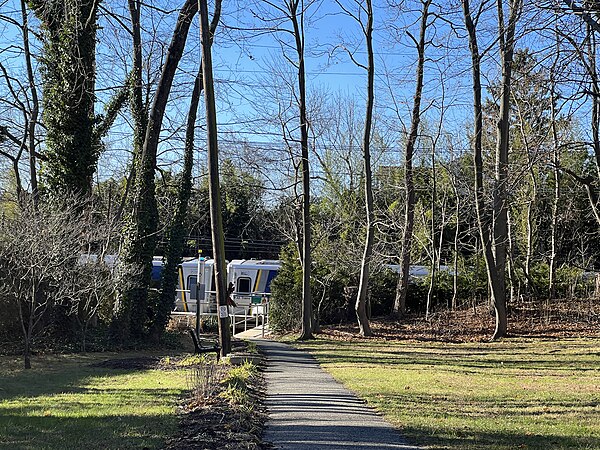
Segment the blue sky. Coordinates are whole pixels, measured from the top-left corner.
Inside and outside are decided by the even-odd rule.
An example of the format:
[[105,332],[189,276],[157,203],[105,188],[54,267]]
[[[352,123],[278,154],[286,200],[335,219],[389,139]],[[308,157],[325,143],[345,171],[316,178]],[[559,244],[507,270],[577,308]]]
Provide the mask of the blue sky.
[[[226,1],[213,52],[214,67],[217,90],[220,137],[224,154],[240,150],[242,140],[263,147],[264,152],[280,151],[284,147],[280,127],[270,121],[289,100],[293,76],[287,78],[280,75],[294,70],[282,57],[280,41],[284,33],[263,33],[257,37],[250,37],[252,33],[235,31],[228,27],[246,27],[251,22],[256,3]],[[358,119],[364,108],[366,73],[351,62],[339,47],[343,45],[356,50],[356,59],[366,60],[364,41],[357,23],[342,12],[333,0],[323,0],[309,10],[306,26],[306,65],[309,97],[315,130],[332,117],[326,106],[339,97],[352,99]],[[377,125],[388,138],[389,159],[381,163],[400,163],[403,131],[408,124],[414,88],[416,51],[407,33],[417,34],[420,2],[403,3],[403,9],[387,7],[388,1],[375,1],[374,45],[375,49]],[[471,114],[470,61],[459,8],[449,2],[433,10],[441,15],[428,31],[434,45],[428,46],[423,103],[423,120],[430,136],[437,129],[441,107],[445,107],[443,128],[455,141],[456,148],[468,151],[466,140]],[[177,170],[182,148],[182,127],[185,122],[193,78],[199,64],[198,26],[196,20],[192,27],[165,121],[161,154],[162,165]],[[102,12],[98,49],[98,112],[102,111],[102,104],[123,81],[130,64],[130,40],[118,23]],[[147,7],[142,10],[147,76],[154,83],[158,77],[163,51],[170,39],[177,10],[169,14]],[[99,177],[120,176],[126,170],[131,144],[131,132],[128,116],[125,112],[107,139],[107,151],[101,161]],[[482,48],[491,46],[484,63],[486,77],[483,83],[498,77],[492,13],[481,26],[480,44]],[[0,50],[19,42],[16,27],[0,21]],[[0,58],[18,78],[24,74],[19,52],[2,51]],[[19,18],[19,2],[15,0],[0,1],[2,14]],[[124,3],[105,0],[104,5],[127,22],[128,12]],[[520,46],[541,46],[540,34],[531,33],[521,37]],[[152,5],[173,7],[174,1],[150,0]],[[203,172],[201,147],[198,154],[197,174]],[[196,136],[199,146],[203,146],[204,135],[200,127]],[[248,151],[246,157],[262,158],[257,149]],[[353,0],[343,0],[346,8],[354,8]],[[327,145],[327,137],[320,137],[316,145]],[[294,108],[288,104],[288,116],[294,114]]]

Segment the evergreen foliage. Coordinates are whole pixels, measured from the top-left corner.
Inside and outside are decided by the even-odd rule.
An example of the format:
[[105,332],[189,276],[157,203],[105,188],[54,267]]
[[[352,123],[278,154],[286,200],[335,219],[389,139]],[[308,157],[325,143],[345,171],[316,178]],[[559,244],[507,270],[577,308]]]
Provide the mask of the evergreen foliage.
[[282,252],[281,257],[282,265],[277,276],[271,283],[271,289],[272,295],[270,301],[269,319],[271,327],[276,331],[294,331],[298,330],[301,324],[302,275],[302,271],[297,254],[297,249],[292,245],[287,245]]

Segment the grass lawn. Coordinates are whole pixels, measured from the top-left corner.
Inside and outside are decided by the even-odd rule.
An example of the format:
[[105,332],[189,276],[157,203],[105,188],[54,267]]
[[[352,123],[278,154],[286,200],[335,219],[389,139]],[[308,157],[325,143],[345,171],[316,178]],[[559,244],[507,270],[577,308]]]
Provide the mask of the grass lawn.
[[385,415],[412,442],[435,449],[600,449],[600,339],[534,339],[516,338],[494,343],[447,344],[428,342],[388,342],[373,340],[338,341],[321,339],[299,345],[311,351],[332,375]]
[[22,360],[8,357],[0,357],[0,449],[92,449],[157,448],[163,445],[166,438],[176,433],[178,420],[175,414],[175,407],[180,396],[187,388],[186,372],[182,370],[130,370],[93,367],[94,363],[113,358],[152,356],[148,354],[105,354],[37,356],[32,359],[33,370],[22,370]]

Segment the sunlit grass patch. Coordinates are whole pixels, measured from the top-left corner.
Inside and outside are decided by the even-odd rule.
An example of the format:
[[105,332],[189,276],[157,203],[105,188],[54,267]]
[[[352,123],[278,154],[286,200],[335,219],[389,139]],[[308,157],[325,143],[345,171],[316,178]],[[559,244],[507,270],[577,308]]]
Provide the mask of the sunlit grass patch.
[[434,448],[487,449],[558,449],[565,448],[600,449],[600,341],[592,339],[567,339],[561,340],[511,339],[500,342],[475,344],[457,344],[410,342],[388,342],[372,340],[340,341],[321,340],[301,345],[311,350],[327,370],[343,383],[385,414],[386,418],[401,429],[405,435],[416,443]]
[[105,355],[97,354],[92,356],[53,356],[36,358],[34,369],[28,371],[22,370],[12,361],[0,359],[0,448],[62,449],[89,448],[157,448],[163,445],[166,438],[175,433],[177,424],[175,409],[178,399],[187,387],[185,370],[131,370],[96,367],[92,363],[108,358],[114,358],[115,354]]

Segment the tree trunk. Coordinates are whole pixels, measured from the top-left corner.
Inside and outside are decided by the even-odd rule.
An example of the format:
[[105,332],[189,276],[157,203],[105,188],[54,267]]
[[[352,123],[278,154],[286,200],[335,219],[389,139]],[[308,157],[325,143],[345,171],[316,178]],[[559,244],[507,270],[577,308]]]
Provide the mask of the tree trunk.
[[30,114],[28,126],[28,132],[29,174],[30,178],[32,202],[35,209],[37,210],[39,194],[37,176],[36,149],[36,143],[35,139],[36,133],[36,128],[39,112],[39,102],[31,58],[31,54],[29,42],[29,33],[27,7],[25,0],[21,0],[22,26],[24,53],[26,63],[28,80],[29,86],[31,90],[31,100],[32,108]]
[[415,196],[413,173],[413,154],[418,134],[420,119],[420,110],[423,86],[427,21],[428,17],[428,9],[432,0],[426,0],[423,5],[420,28],[420,36],[417,44],[418,58],[415,93],[412,111],[411,126],[405,151],[405,189],[406,193],[405,216],[405,225],[403,235],[400,262],[401,272],[398,281],[393,309],[393,313],[398,319],[406,313],[406,299],[408,287],[410,264],[410,255],[413,237]]
[[24,359],[24,368],[27,369],[31,369],[31,358],[30,341],[29,337],[25,338]]
[[425,319],[428,321],[430,316],[434,290],[437,265],[436,242],[435,218],[436,214],[437,188],[437,179],[435,153],[435,146],[432,141],[432,146],[431,155],[432,159],[431,196],[431,218],[430,222],[431,244],[431,256],[430,277],[427,298]]
[[177,192],[177,199],[173,219],[167,233],[167,248],[166,248],[158,303],[151,326],[151,336],[154,342],[159,341],[169,320],[170,315],[173,310],[177,287],[178,267],[181,261],[185,237],[185,221],[188,209],[188,205],[192,190],[192,176],[195,127],[199,102],[202,89],[202,67],[200,67],[194,83],[187,119],[183,170]]
[[42,24],[44,48],[43,69],[43,120],[46,131],[44,173],[45,185],[50,193],[58,199],[64,198],[65,194],[86,197],[91,196],[93,175],[96,170],[99,150],[94,138],[94,130],[97,119],[94,110],[95,102],[97,11],[100,0],[82,0],[76,2],[72,0],[30,0],[28,3]]
[[[161,287],[159,297],[159,302],[151,330],[151,334],[155,342],[159,340],[167,324],[174,305],[174,300],[176,295],[178,268],[181,261],[185,237],[185,219],[187,215],[189,200],[191,196],[195,128],[199,103],[203,85],[202,65],[200,65],[195,81],[190,102],[186,127],[186,134],[184,156],[184,165],[180,183],[178,187],[175,211],[168,233],[168,241],[162,273]],[[220,18],[221,0],[216,0],[215,11],[210,27],[210,45]]]
[[[535,227],[534,209],[537,202],[537,181],[536,179],[532,161],[528,161],[530,168],[530,177],[532,185],[532,190],[531,197],[527,203],[527,236],[526,249],[525,268],[526,280],[531,279],[531,265],[533,254],[534,237]],[[535,286],[528,286],[528,291],[535,288]],[[528,149],[526,149],[527,153]]]
[[558,139],[556,111],[556,97],[554,80],[551,78],[551,126],[553,141],[553,171],[554,185],[551,222],[551,245],[549,269],[549,299],[554,299],[556,295],[556,275],[557,243],[558,216],[559,204],[561,194],[560,165],[560,152]]
[[[596,34],[591,28],[591,25],[588,24],[589,43],[588,48],[588,56],[589,60],[587,65],[590,69],[592,93],[591,97],[592,103],[591,128],[592,128],[592,144],[594,152],[596,165],[596,180],[600,182],[600,81],[597,71],[597,46],[595,38]],[[600,214],[597,194],[593,183],[587,183],[586,188],[592,211],[600,227]]]
[[493,340],[506,336],[507,330],[506,301],[506,286],[505,277],[508,235],[508,194],[507,196],[510,118],[512,67],[516,21],[520,12],[520,0],[510,0],[508,25],[504,23],[503,5],[502,0],[497,0],[500,56],[502,64],[502,85],[499,118],[497,125],[497,135],[495,181],[493,200],[494,221],[493,226],[494,253],[496,269],[493,292],[494,307],[496,316],[496,328],[492,338]]
[[367,221],[366,226],[366,234],[363,257],[361,263],[360,279],[355,308],[359,326],[360,334],[364,336],[373,336],[369,322],[366,308],[369,282],[369,272],[373,249],[375,229],[374,220],[374,206],[372,180],[370,145],[374,99],[374,75],[375,71],[372,40],[373,26],[373,10],[371,0],[366,0],[367,10],[367,22],[365,30],[365,34],[368,58],[367,75],[367,98],[363,139],[362,145],[363,149],[366,214]]
[[310,180],[308,134],[309,126],[307,115],[306,84],[305,77],[304,44],[303,23],[304,11],[300,11],[300,22],[298,12],[299,0],[290,0],[289,5],[289,17],[292,23],[295,48],[298,58],[297,70],[299,94],[299,106],[301,158],[303,195],[302,200],[302,221],[303,225],[302,240],[302,250],[301,254],[303,275],[302,280],[302,326],[299,340],[312,339],[312,297],[310,281],[311,277],[311,227],[310,204]]
[[143,336],[146,314],[148,287],[150,281],[153,255],[155,249],[158,218],[154,181],[158,143],[164,114],[176,69],[181,58],[191,23],[198,7],[196,0],[187,0],[180,12],[155,94],[154,100],[148,118],[144,142],[137,166],[131,213],[128,217],[124,232],[124,240],[118,264],[118,281],[117,296],[111,329],[112,340],[118,344],[122,344],[130,333],[137,338]]
[[493,337],[499,337],[506,328],[504,272],[500,278],[492,246],[491,233],[483,218],[484,204],[482,137],[483,124],[482,119],[482,96],[480,62],[480,55],[478,46],[476,29],[470,11],[469,0],[462,0],[465,23],[469,37],[469,45],[472,61],[474,124],[473,144],[474,158],[475,193],[475,202],[479,233],[485,258],[487,278],[496,317],[496,329]]
[[202,54],[202,71],[204,82],[204,90],[206,114],[207,132],[208,171],[209,181],[210,210],[215,273],[217,306],[219,313],[219,340],[221,347],[221,355],[225,356],[230,353],[231,349],[228,309],[227,302],[226,267],[221,202],[220,192],[219,171],[217,124],[212,67],[211,46],[212,40],[208,17],[208,9],[206,0],[198,0],[198,6],[200,14],[200,23]]
[[456,201],[455,218],[456,216],[456,227],[454,235],[453,253],[454,251],[453,260],[453,293],[451,305],[451,309],[454,310],[457,308],[458,292],[458,272],[459,240],[460,232],[459,234],[460,215],[461,205],[459,192],[456,183],[457,182],[456,178],[453,174],[451,178],[452,179],[453,189],[455,193]]
[[[28,305],[29,309],[26,318],[23,310],[25,306],[21,303],[19,303],[19,314],[24,341],[24,369],[31,369],[31,343],[33,334],[34,322],[34,315],[37,308],[37,301],[39,294],[35,281],[34,282],[32,287],[30,304]],[[35,268],[32,272],[32,279],[35,280]]]
[[[514,255],[515,253],[514,246],[513,229],[512,216],[509,210],[507,216],[508,230],[507,265],[507,269],[508,279],[510,287],[510,293],[509,298],[512,303],[517,298],[518,292],[520,291],[520,284],[517,283],[517,278],[515,268],[515,259]],[[519,286],[519,291],[515,289],[516,286]]]
[[590,70],[592,92],[592,113],[591,122],[593,142],[592,141],[595,158],[597,177],[600,181],[600,82],[597,71],[597,53],[596,34],[589,28],[590,41],[589,48],[589,61],[588,66]]

